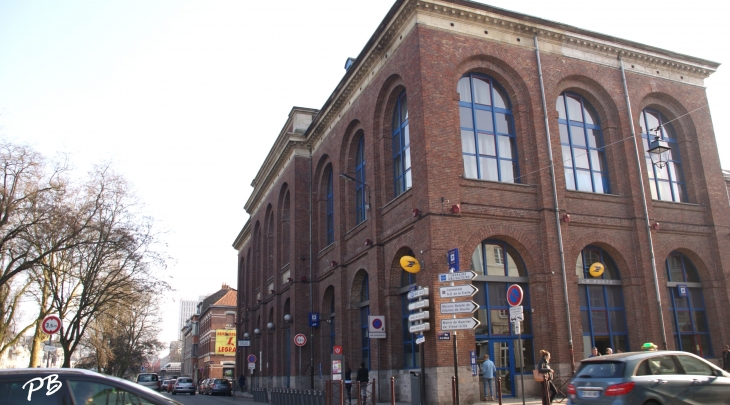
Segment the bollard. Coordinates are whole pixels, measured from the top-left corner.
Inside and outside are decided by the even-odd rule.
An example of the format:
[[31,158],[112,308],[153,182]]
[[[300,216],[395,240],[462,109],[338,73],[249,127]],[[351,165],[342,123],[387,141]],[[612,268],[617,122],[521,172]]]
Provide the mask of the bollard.
[[377,385],[377,380],[373,378],[372,382],[371,391],[371,404],[374,405],[378,402],[379,402],[379,392],[378,394],[376,383]]
[[393,376],[391,376],[390,381],[390,385],[391,401],[391,405],[395,405],[396,400],[395,399],[395,377]]
[[332,399],[332,392],[331,381],[327,380],[325,384],[325,404],[327,405],[331,405]]
[[498,399],[498,404],[501,405],[502,405],[502,390],[501,377],[497,377],[496,382],[496,392]]
[[360,388],[361,384],[360,381],[357,381],[356,388],[356,394],[358,399],[357,404],[358,405],[363,405],[362,402],[361,390]]
[[456,405],[456,377],[454,376],[452,376],[452,404],[455,405]]
[[344,382],[343,380],[339,380],[339,395],[340,399],[339,403],[340,405],[344,405]]

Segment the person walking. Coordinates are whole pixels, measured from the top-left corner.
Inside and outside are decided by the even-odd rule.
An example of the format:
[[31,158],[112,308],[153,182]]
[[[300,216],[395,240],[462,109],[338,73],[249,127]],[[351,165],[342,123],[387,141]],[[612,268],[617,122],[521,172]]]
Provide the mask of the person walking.
[[367,386],[369,379],[369,370],[365,367],[365,363],[361,362],[360,367],[357,372],[356,379],[360,384],[360,395],[362,399],[362,405],[367,405]]
[[345,387],[347,392],[348,400],[348,404],[351,404],[351,392],[352,386],[351,373],[351,369],[349,365],[350,364],[346,364],[345,375]]
[[242,373],[239,377],[238,382],[239,388],[241,392],[244,392],[246,381],[246,379],[244,375]]
[[553,371],[549,364],[550,358],[551,356],[549,352],[545,350],[540,350],[541,357],[542,357],[538,365],[538,371],[544,375],[545,382],[543,383],[547,384],[549,393],[549,398],[545,398],[545,393],[543,390],[543,404],[551,404],[557,394],[557,390],[552,381],[553,377]]
[[609,355],[613,354],[613,352],[612,348],[607,348],[606,351],[607,352],[604,354]]
[[493,401],[494,397],[493,382],[496,369],[494,362],[489,359],[489,355],[484,354],[484,361],[480,364],[480,369],[483,376],[484,394],[487,401]]
[[730,345],[725,345],[722,355],[723,369],[730,372]]
[[597,347],[593,347],[592,349],[591,356],[590,354],[589,358],[600,356],[600,354]]

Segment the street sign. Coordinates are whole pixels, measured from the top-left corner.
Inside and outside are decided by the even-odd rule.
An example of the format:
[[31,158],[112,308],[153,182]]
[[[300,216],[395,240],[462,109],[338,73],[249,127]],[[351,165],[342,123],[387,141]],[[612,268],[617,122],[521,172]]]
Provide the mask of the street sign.
[[447,260],[450,272],[458,272],[460,271],[459,260],[459,252],[458,248],[454,248],[454,249],[449,250],[447,256]]
[[49,345],[44,345],[44,346],[43,350],[46,351],[51,352],[55,352],[57,348],[55,346]]
[[373,339],[386,338],[385,316],[379,315],[375,316],[371,315],[372,316],[368,316],[368,337]]
[[678,297],[685,298],[687,297],[687,285],[681,284],[679,285],[677,285],[677,291]]
[[150,363],[146,361],[144,362],[143,363],[142,367],[147,368],[151,367],[150,366]]
[[441,314],[462,314],[460,313],[469,314],[475,312],[479,307],[477,303],[473,301],[465,301],[461,302],[440,303],[440,310]]
[[294,344],[299,347],[301,347],[305,345],[307,341],[306,335],[300,333],[295,335],[293,341],[294,339]]
[[480,323],[476,318],[473,317],[469,318],[441,319],[441,330],[471,330],[475,329]]
[[426,286],[426,288],[417,289],[409,292],[406,297],[410,300],[412,300],[420,297],[424,297],[428,296],[429,292],[429,290]]
[[512,322],[520,322],[524,320],[523,310],[523,306],[514,306],[509,308],[510,320]]
[[45,334],[52,335],[57,333],[60,329],[62,324],[61,320],[58,316],[54,315],[49,315],[44,318],[41,325],[42,330]]
[[253,373],[253,369],[254,371],[256,367],[255,363],[250,362],[248,363],[248,367]]
[[411,256],[403,256],[400,260],[400,264],[402,268],[406,271],[410,273],[418,273],[421,269],[420,264],[416,258]]
[[408,306],[408,310],[416,310],[421,308],[425,308],[429,306],[429,300],[425,299],[426,300],[415,301],[409,304]]
[[451,338],[451,333],[449,332],[438,332],[438,340],[450,340]]
[[594,277],[599,277],[603,274],[604,270],[604,266],[603,264],[599,262],[594,262],[589,268],[589,274]]
[[438,274],[439,278],[439,282],[449,282],[456,281],[473,280],[478,275],[472,271],[468,271],[466,272],[446,273],[442,273]]
[[513,322],[513,324],[514,334],[518,334],[517,335],[521,334],[521,329],[520,324],[521,326],[520,322]]
[[342,346],[335,345],[334,347],[333,345],[333,354],[340,355],[343,353],[343,349]]
[[315,312],[310,312],[309,315],[309,326],[312,327],[319,327],[320,319],[320,314]]
[[420,344],[425,342],[425,336],[422,334],[418,336],[415,341],[416,344]]
[[507,292],[507,300],[510,306],[518,306],[522,303],[523,297],[523,291],[519,285],[513,284],[508,287]]
[[250,347],[250,340],[239,340],[238,342],[238,346],[241,347]]
[[423,311],[419,312],[413,313],[409,315],[408,319],[410,322],[414,322],[420,320],[429,319],[430,312],[428,311]]
[[414,333],[418,332],[429,331],[430,329],[430,323],[426,322],[418,324],[412,325],[409,328],[409,332]]
[[247,358],[247,359],[249,363],[255,363],[257,359],[255,355],[253,354],[249,354]]
[[439,290],[440,298],[470,297],[474,295],[478,292],[478,288],[474,287],[474,286],[470,284],[468,285],[452,286],[444,287],[440,287]]

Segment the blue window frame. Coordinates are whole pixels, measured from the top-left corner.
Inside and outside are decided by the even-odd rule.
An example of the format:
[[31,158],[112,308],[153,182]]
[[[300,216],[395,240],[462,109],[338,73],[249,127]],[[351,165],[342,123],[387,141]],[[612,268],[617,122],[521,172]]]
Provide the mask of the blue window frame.
[[[589,280],[596,279],[620,281],[620,276],[613,260],[603,249],[593,246],[586,246],[578,256],[576,263],[576,274],[579,280],[578,287],[583,335],[584,355],[588,357],[593,347],[597,347],[600,353],[605,353],[606,348],[612,348],[614,352],[618,350],[629,351],[622,286],[618,284],[591,284]],[[604,264],[604,271],[598,278],[590,275],[589,270],[591,265],[597,262]]]
[[355,197],[356,219],[356,223],[359,224],[366,220],[366,214],[365,175],[364,143],[364,137],[361,137],[358,143],[355,160]]
[[686,296],[681,296],[678,286],[668,287],[670,299],[669,303],[673,319],[673,329],[676,349],[690,352],[703,357],[709,357],[713,356],[705,305],[699,276],[692,262],[684,255],[678,252],[674,252],[668,256],[666,261],[668,281],[676,283],[686,283]]
[[566,184],[566,189],[600,193],[610,193],[610,187],[606,163],[603,138],[599,120],[592,106],[580,95],[566,92],[559,96],[555,106],[560,115],[558,119]]
[[[640,117],[640,123],[645,153],[645,157],[652,197],[656,200],[679,202],[686,202],[687,198],[681,158],[676,135],[673,127],[665,116],[656,110],[644,109]],[[668,153],[668,163],[661,168],[654,166],[648,152],[649,144],[656,135],[666,142],[671,149]]]
[[506,182],[520,182],[514,124],[510,101],[504,89],[490,77],[477,74],[469,74],[462,77],[458,83],[461,138],[462,142],[462,153],[464,165],[464,177],[469,178]]
[[420,345],[415,343],[415,336],[409,331],[410,323],[408,319],[411,312],[408,308],[410,301],[407,297],[408,292],[404,290],[410,287],[415,289],[416,279],[416,275],[402,270],[401,285],[401,312],[404,355],[404,369],[420,368]]
[[368,324],[369,308],[369,278],[366,273],[360,293],[360,313],[361,335],[361,345],[362,349],[361,354],[362,360],[368,369],[370,369],[370,341],[368,333],[368,329],[369,323]]
[[332,169],[330,168],[327,175],[326,207],[326,244],[329,245],[334,243],[334,209],[333,186],[333,176]]
[[409,133],[408,106],[406,93],[404,90],[398,97],[394,110],[392,121],[392,146],[393,164],[394,186],[394,196],[398,196],[407,190],[412,187],[411,168],[410,145]]

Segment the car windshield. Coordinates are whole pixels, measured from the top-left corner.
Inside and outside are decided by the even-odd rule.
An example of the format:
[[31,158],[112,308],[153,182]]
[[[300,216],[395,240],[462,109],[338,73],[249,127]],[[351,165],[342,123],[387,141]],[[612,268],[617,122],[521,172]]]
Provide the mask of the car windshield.
[[188,383],[192,382],[191,379],[185,378],[181,378],[176,381],[179,383]]
[[625,368],[625,363],[623,362],[612,361],[598,362],[592,361],[594,362],[588,362],[582,363],[576,374],[577,378],[613,378],[622,376]]
[[214,384],[227,384],[228,382],[227,380],[223,379],[215,379],[214,382]]
[[149,382],[158,381],[158,377],[157,375],[147,374],[142,374],[144,375],[139,375],[138,380],[138,382]]

